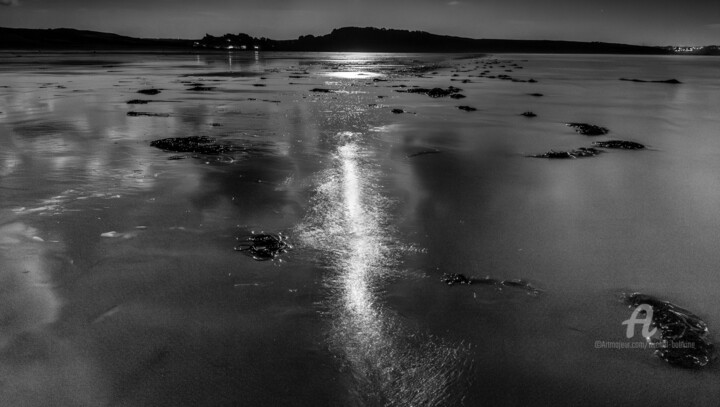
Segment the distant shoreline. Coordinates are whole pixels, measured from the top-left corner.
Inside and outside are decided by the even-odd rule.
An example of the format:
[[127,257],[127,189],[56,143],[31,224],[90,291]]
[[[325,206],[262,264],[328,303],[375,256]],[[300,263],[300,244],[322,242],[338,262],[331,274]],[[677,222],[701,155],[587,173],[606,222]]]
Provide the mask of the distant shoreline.
[[498,53],[551,54],[587,54],[680,55],[718,52],[716,47],[706,47],[704,51],[699,49],[692,52],[675,52],[676,48],[595,42],[532,40],[476,39],[439,35],[419,31],[350,27],[336,29],[327,35],[319,36],[306,35],[294,40],[274,40],[266,38],[255,38],[245,34],[228,34],[217,37],[209,35],[197,40],[173,39],[154,39],[136,38],[107,33],[62,28],[58,29],[25,29],[0,27],[0,52],[32,52],[45,51],[95,53],[128,52],[176,53],[277,51],[284,52],[382,52],[405,53]]

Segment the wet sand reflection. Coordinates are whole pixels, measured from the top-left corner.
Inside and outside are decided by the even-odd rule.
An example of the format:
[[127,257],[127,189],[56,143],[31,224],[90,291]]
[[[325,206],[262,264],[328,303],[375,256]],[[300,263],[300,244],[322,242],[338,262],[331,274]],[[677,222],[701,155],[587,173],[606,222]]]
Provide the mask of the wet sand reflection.
[[52,243],[45,243],[37,229],[20,222],[12,222],[0,226],[0,404],[10,406],[79,406],[104,405],[106,401],[99,373],[90,360],[83,355],[70,341],[54,334],[52,324],[57,321],[62,303],[53,289],[46,259],[48,254],[45,246]]
[[362,133],[343,132],[337,135],[339,145],[333,157],[333,166],[323,174],[311,212],[302,229],[302,236],[305,243],[326,255],[332,271],[326,282],[331,298],[327,304],[332,320],[329,338],[332,349],[341,356],[356,381],[356,396],[360,402],[372,405],[449,405],[462,399],[462,381],[470,363],[466,355],[467,346],[454,344],[408,328],[397,314],[383,306],[381,295],[384,283],[398,277],[397,243],[388,219],[388,200],[379,193],[376,183],[378,176],[370,161],[370,153],[361,146]]

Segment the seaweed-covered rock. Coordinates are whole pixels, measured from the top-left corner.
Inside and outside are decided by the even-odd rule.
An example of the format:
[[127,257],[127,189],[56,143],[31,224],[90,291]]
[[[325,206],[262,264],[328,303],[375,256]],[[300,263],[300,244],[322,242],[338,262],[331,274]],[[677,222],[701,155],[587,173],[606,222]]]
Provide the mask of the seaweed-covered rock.
[[469,106],[458,106],[458,109],[463,110],[469,112],[478,110],[476,108]]
[[659,337],[649,339],[656,349],[656,355],[671,364],[687,368],[700,368],[708,365],[712,360],[714,353],[714,346],[708,337],[709,331],[705,322],[689,311],[667,301],[664,301],[652,296],[635,292],[626,296],[625,301],[632,309],[644,304],[650,305],[652,312],[652,326],[658,330]]
[[396,92],[407,93],[412,93],[425,94],[433,98],[445,97],[460,93],[461,89],[451,86],[446,89],[440,88],[434,88],[430,89],[426,88],[412,88],[400,90],[396,90]]
[[147,95],[156,95],[162,92],[158,89],[143,89],[136,92],[139,93]]
[[189,88],[186,90],[193,91],[211,91],[215,89],[215,87],[211,87],[200,85],[196,85],[194,86]]
[[461,99],[467,97],[464,95],[459,93],[455,93],[455,94],[450,95],[450,98],[455,99]]
[[531,111],[526,111],[521,114],[522,116],[530,118],[535,117],[538,115]]
[[589,148],[583,147],[574,150],[568,151],[557,151],[551,150],[545,153],[531,156],[530,157],[538,158],[559,159],[569,159],[580,158],[593,157],[603,152],[602,151],[591,147]]
[[203,154],[220,154],[234,151],[234,147],[232,145],[222,144],[218,144],[215,139],[204,136],[193,136],[189,137],[168,138],[152,141],[150,145],[167,151],[180,152],[193,152]]
[[467,278],[465,275],[456,273],[444,273],[440,280],[448,285],[463,284],[467,284],[468,285],[472,283],[471,279]]
[[146,104],[150,102],[149,100],[134,99],[126,102],[128,104]]
[[600,126],[584,123],[577,123],[573,122],[571,123],[566,123],[566,125],[573,128],[577,132],[583,135],[593,136],[604,135],[610,131],[608,129]]
[[634,142],[630,141],[618,140],[608,140],[610,141],[593,142],[593,145],[601,148],[616,149],[623,149],[634,150],[643,149],[646,147],[639,143]]
[[653,83],[674,84],[681,84],[682,82],[676,79],[658,80],[646,80],[630,78],[620,78],[621,81],[628,81],[642,83]]
[[503,280],[495,285],[501,286],[500,289],[504,287],[508,287],[522,290],[526,291],[529,295],[536,295],[544,291],[535,287],[527,281],[522,279],[513,279],[511,280]]
[[252,235],[245,239],[246,241],[235,247],[236,252],[237,251],[245,252],[255,260],[262,261],[273,260],[281,254],[288,252],[286,251],[292,247],[287,243],[287,237],[281,234],[258,234],[256,235]]
[[499,290],[506,288],[515,288],[523,290],[534,295],[543,291],[533,286],[528,282],[522,279],[500,280],[489,277],[480,278],[468,277],[463,274],[457,273],[444,273],[442,276],[440,281],[448,285],[470,285],[474,284],[479,285],[488,285],[493,286]]
[[151,117],[169,117],[169,113],[159,113],[143,112],[129,111],[131,112],[127,112],[127,116],[134,117],[144,116]]
[[404,110],[403,109],[395,108],[390,111],[395,114],[400,114],[404,113]]
[[310,90],[311,92],[322,93],[334,93],[334,90],[323,88],[314,88]]

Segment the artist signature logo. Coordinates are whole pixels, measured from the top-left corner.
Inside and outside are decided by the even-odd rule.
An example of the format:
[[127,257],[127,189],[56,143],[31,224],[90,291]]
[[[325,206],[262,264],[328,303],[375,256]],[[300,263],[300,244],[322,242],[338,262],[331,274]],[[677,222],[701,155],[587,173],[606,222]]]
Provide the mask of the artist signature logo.
[[642,336],[646,338],[650,338],[657,332],[657,328],[650,329],[653,317],[653,308],[648,304],[640,304],[633,312],[630,318],[622,322],[623,325],[627,325],[626,334],[626,338],[632,338],[635,333],[635,325],[642,324]]

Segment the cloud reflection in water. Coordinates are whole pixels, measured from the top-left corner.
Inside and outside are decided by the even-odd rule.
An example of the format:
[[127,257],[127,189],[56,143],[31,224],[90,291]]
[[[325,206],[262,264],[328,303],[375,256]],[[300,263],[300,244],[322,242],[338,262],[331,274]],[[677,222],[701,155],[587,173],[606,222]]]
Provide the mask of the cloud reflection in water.
[[322,175],[306,224],[301,227],[303,242],[324,254],[331,270],[326,284],[331,295],[328,306],[332,320],[329,338],[332,350],[341,355],[357,383],[357,397],[368,404],[393,406],[408,405],[451,405],[463,396],[462,382],[470,365],[465,344],[454,344],[408,328],[393,311],[383,306],[380,295],[384,283],[398,276],[399,257],[396,250],[399,246],[388,218],[388,199],[379,194],[377,182],[378,175],[371,162],[369,152],[361,147],[361,133],[338,133],[338,147],[333,157],[333,166]]
[[107,405],[102,374],[83,350],[78,349],[72,341],[57,334],[51,326],[59,319],[62,302],[52,286],[48,244],[38,237],[39,230],[22,222],[17,221],[0,225],[0,404],[4,406],[55,406],[66,407]]

